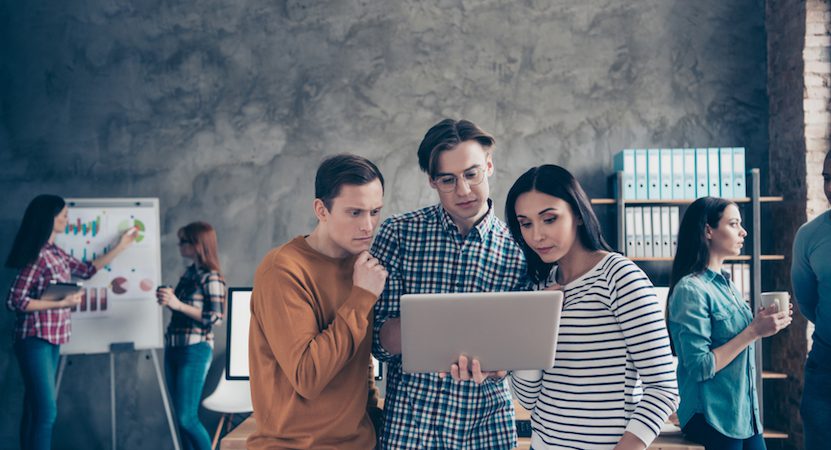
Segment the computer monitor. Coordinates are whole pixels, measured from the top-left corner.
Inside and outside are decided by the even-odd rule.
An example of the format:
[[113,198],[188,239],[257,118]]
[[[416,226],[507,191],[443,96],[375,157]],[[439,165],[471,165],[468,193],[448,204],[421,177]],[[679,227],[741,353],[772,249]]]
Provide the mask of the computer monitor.
[[[249,380],[249,364],[248,351],[251,304],[252,287],[231,287],[228,292],[227,303],[227,314],[226,321],[227,327],[226,340],[226,380]],[[382,380],[382,368],[380,363],[373,357],[374,376],[376,380]]]
[[249,362],[248,351],[249,331],[251,312],[250,306],[252,287],[233,287],[229,289],[227,300],[227,315],[226,322],[227,326],[226,359],[226,380],[249,380]]

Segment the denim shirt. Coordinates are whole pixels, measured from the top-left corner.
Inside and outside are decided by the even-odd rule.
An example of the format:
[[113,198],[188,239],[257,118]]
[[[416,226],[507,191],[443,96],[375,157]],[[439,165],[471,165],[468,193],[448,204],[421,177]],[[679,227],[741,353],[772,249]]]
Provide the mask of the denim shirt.
[[707,423],[721,433],[731,438],[746,439],[762,431],[756,387],[755,343],[751,344],[723,369],[715,372],[715,356],[712,351],[731,340],[749,325],[753,318],[751,310],[732,283],[723,275],[707,268],[702,273],[687,275],[676,284],[669,300],[669,329],[679,360],[677,371],[681,401],[677,414],[683,427],[696,414],[702,414]]

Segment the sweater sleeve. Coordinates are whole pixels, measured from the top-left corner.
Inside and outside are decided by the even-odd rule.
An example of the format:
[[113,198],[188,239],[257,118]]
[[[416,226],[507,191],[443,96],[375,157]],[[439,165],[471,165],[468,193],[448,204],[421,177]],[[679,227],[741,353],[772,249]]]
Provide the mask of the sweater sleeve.
[[264,335],[268,346],[293,387],[304,398],[315,399],[351,359],[357,354],[370,326],[369,316],[375,297],[371,292],[353,286],[349,295],[338,310],[334,320],[321,328],[314,308],[315,300],[309,288],[303,285],[300,279],[285,268],[274,264],[255,275],[252,297],[252,320],[256,320]]
[[679,401],[678,388],[665,320],[658,304],[652,284],[646,275],[633,263],[627,260],[614,272],[610,299],[612,311],[621,327],[628,353],[641,379],[643,388],[643,396],[635,409],[625,430],[632,433],[645,443],[648,447],[659,433],[670,414],[677,409]]

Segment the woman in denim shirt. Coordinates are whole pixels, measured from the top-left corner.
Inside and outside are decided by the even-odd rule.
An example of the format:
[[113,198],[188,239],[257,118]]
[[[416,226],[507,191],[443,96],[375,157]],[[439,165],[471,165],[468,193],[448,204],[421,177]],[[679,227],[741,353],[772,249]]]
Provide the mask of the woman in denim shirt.
[[736,288],[721,270],[726,258],[739,255],[747,233],[741,225],[741,215],[735,203],[720,198],[703,197],[692,203],[684,214],[678,234],[678,246],[672,269],[668,310],[669,330],[679,361],[677,370],[681,399],[678,416],[687,437],[704,445],[707,450],[722,449],[765,449],[756,388],[755,340],[775,334],[791,322],[791,312],[761,309],[755,318]]

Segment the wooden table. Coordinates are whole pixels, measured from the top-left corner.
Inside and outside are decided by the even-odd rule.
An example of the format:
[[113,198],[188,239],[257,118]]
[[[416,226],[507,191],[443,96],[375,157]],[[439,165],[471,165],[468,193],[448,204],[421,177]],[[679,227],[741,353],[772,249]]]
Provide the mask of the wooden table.
[[[220,450],[246,450],[245,442],[248,436],[255,431],[256,427],[255,419],[252,415],[233,430],[220,441]],[[684,440],[680,432],[678,433],[665,433],[658,436],[649,448],[649,450],[704,450],[704,447]],[[523,408],[518,403],[514,402],[517,420],[530,420],[530,414]],[[519,444],[516,450],[528,450],[530,447],[530,438],[519,438]]]

